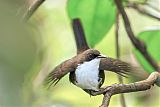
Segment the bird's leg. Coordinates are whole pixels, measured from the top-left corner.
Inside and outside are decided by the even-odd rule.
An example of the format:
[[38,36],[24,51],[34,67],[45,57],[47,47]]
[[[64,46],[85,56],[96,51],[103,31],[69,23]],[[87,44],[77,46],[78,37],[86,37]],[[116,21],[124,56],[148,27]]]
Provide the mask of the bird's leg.
[[[110,90],[110,89],[114,87],[112,86],[104,86],[106,87],[102,87],[98,90],[100,91],[95,91],[91,90],[90,95],[94,96],[104,94]],[[116,84],[115,83],[115,85],[116,85]]]
[[100,85],[102,82],[102,78],[98,78],[100,79],[98,81]]
[[98,91],[90,90],[90,95],[92,96],[96,96],[97,95],[96,92]]

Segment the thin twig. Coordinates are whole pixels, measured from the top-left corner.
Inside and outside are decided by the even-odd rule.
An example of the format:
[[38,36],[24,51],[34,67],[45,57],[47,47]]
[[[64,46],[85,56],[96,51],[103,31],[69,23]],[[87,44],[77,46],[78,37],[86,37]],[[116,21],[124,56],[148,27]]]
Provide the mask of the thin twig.
[[143,42],[136,38],[131,28],[130,22],[126,13],[121,3],[121,0],[114,0],[117,7],[122,16],[126,31],[132,43],[136,48],[138,51],[139,49],[139,51],[144,57],[153,67],[156,71],[160,72],[160,68],[159,67],[155,61],[150,55],[147,50],[146,46],[145,46],[144,42]]
[[[115,33],[115,37],[116,43],[115,41],[116,47],[116,56],[119,60],[120,54],[120,50],[119,37],[119,12],[117,12],[116,18],[116,22]],[[120,94],[120,100],[122,107],[126,107],[126,103],[125,99],[124,94]],[[123,80],[122,76],[118,75],[117,75],[119,83],[122,84],[123,84]],[[107,94],[107,96],[108,96],[108,95]]]
[[119,60],[120,54],[120,50],[119,37],[119,12],[117,12],[116,19],[115,33],[115,35],[116,43],[115,41],[116,47],[116,56]]
[[127,6],[128,8],[132,8],[136,10],[140,13],[144,15],[148,16],[155,19],[160,20],[160,17],[151,13],[147,11],[143,8],[137,3],[135,2],[127,2]]
[[38,0],[34,1],[31,5],[30,7],[29,5],[29,7],[25,13],[23,17],[23,20],[28,20],[40,6],[45,0]]
[[111,96],[114,95],[123,93],[127,93],[140,91],[144,91],[150,89],[154,84],[158,78],[159,76],[160,78],[160,73],[156,72],[152,72],[154,73],[151,73],[149,77],[145,80],[133,83],[127,84],[114,84],[110,86],[108,86],[105,88],[104,88],[97,92],[92,92],[93,95],[99,95],[104,94],[104,99],[103,97],[102,105],[99,107],[108,107],[110,100]]
[[[158,12],[160,12],[160,9],[155,7],[156,6],[149,4],[151,3],[146,2],[145,4],[149,7]],[[159,4],[159,1],[158,2]]]

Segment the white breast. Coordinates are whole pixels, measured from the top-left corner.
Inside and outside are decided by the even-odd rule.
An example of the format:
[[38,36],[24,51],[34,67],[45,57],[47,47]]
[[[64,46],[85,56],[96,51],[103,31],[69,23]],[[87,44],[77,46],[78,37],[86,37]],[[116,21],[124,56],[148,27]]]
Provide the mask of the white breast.
[[98,78],[99,73],[99,69],[100,59],[98,58],[96,58],[88,62],[84,62],[83,64],[78,65],[78,66],[75,72],[76,76],[76,77],[77,84],[75,84],[83,89],[89,89],[93,90],[98,91],[98,87],[99,83],[98,81],[99,77]]

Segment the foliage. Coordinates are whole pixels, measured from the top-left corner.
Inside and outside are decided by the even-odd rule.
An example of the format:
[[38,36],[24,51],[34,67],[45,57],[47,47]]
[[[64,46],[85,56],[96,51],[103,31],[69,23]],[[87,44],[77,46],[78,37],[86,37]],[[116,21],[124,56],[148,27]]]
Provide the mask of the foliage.
[[[103,39],[104,37],[109,31],[111,27],[115,22],[115,14],[116,12],[115,7],[112,1],[108,0],[100,0],[102,1],[94,0],[88,1],[84,0],[78,1],[80,0],[68,0],[68,4],[67,7],[68,13],[71,19],[76,18],[80,18],[82,21],[84,25],[84,29],[86,33],[86,37],[88,42],[91,47],[93,47]],[[158,61],[160,60],[160,56],[158,55],[160,51],[159,44],[159,31],[146,31],[139,34],[138,37],[139,38],[145,42],[147,46],[147,49],[148,51],[155,60]],[[147,72],[151,72],[150,73],[154,71],[153,67],[144,59],[143,55],[142,55],[135,49],[134,48],[134,52],[138,61],[139,61]],[[142,3],[146,2],[146,0],[141,0],[136,2]],[[123,1],[127,3],[127,1],[125,0]]]
[[68,3],[67,8],[69,16],[71,19],[75,18],[79,18],[81,19],[84,26],[85,31],[87,40],[89,45],[92,47],[93,47],[103,39],[106,34],[110,29],[114,23],[115,21],[115,17],[116,9],[114,3],[110,0],[68,0]]
[[[149,31],[145,31],[138,34],[138,38],[143,41],[146,45],[147,46],[147,50],[154,59],[158,62],[160,62],[160,54],[159,56],[160,50],[160,30],[147,30]],[[143,55],[141,55],[141,54],[138,50],[134,49],[134,52],[136,57],[139,62],[144,68],[146,71],[150,73],[154,71],[153,67],[144,59]]]

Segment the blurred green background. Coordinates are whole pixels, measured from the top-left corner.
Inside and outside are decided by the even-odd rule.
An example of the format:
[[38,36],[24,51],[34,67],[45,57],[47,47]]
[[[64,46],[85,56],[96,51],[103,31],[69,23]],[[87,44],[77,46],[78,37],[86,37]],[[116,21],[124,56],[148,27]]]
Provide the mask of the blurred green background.
[[[0,107],[90,107],[97,107],[101,104],[102,96],[91,97],[82,90],[69,82],[68,75],[63,78],[56,86],[49,89],[43,86],[43,80],[52,69],[58,64],[65,60],[70,58],[76,54],[76,48],[73,33],[71,27],[71,23],[66,8],[67,0],[46,0],[42,6],[38,10],[27,23],[22,23],[22,15],[26,5],[31,3],[34,1],[30,0],[26,1],[22,0],[1,0],[0,3]],[[144,92],[131,93],[125,94],[127,105],[129,107],[156,107],[160,106],[160,89],[156,86]],[[150,28],[150,26],[160,26],[160,22],[139,14],[138,12],[132,9],[127,9],[127,12],[131,21],[133,29],[136,35],[146,29]],[[113,25],[107,34],[103,39],[99,40],[95,47],[97,49],[102,53],[108,56],[115,58],[115,26]],[[127,36],[123,26],[122,20],[120,20],[120,32],[121,58],[125,61],[131,62],[137,66],[140,67],[133,55],[132,50],[132,46]],[[110,72],[106,72],[106,79],[104,85],[118,83],[117,76],[116,74]],[[119,95],[117,95],[112,97],[110,104],[110,107],[120,107]],[[125,79],[125,83],[131,82],[138,80],[134,78],[134,77]],[[145,74],[145,72],[141,74]]]

